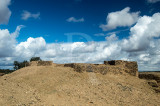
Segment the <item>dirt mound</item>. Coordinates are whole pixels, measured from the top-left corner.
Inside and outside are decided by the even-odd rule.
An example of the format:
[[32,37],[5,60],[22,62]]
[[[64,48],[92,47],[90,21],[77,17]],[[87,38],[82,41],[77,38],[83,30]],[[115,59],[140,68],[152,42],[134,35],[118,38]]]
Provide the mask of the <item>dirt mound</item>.
[[145,80],[137,78],[139,77],[132,76],[127,74],[125,75],[110,73],[103,75],[99,73],[87,72],[80,73],[76,72],[73,68],[67,67],[63,67],[63,65],[53,65],[51,66],[32,66],[21,69],[14,72],[10,74],[0,77],[0,106],[20,105],[29,106],[36,106],[71,105],[102,105],[106,106],[117,105],[150,105],[148,106],[156,105],[160,105],[160,100],[159,102],[160,95],[153,90],[148,84]]

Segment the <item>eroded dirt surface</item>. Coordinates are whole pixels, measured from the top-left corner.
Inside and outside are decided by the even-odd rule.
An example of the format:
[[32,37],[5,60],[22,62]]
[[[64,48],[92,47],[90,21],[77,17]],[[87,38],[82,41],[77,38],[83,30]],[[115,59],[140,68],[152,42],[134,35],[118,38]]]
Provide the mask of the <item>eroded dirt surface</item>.
[[18,70],[10,74],[0,77],[0,106],[41,106],[74,105],[102,105],[106,106],[106,105],[110,106],[119,105],[131,105],[136,106],[138,105],[143,106],[141,105],[147,106],[160,105],[160,97],[159,93],[155,93],[155,92],[149,84],[144,79],[140,79],[136,77],[128,75],[117,75],[111,73],[104,75],[98,73],[88,72],[81,73],[75,72],[72,68],[60,66],[33,66]]

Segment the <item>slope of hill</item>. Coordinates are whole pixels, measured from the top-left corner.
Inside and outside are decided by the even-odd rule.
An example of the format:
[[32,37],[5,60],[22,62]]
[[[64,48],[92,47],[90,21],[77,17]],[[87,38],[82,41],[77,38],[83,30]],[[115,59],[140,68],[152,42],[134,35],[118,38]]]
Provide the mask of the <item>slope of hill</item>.
[[156,105],[160,105],[160,100],[159,102],[160,95],[153,90],[147,83],[146,80],[140,79],[137,77],[125,74],[125,75],[110,73],[103,75],[99,73],[87,72],[80,73],[76,72],[70,67],[64,67],[60,65],[55,65],[51,66],[30,66],[16,71],[10,74],[0,77],[0,106],[20,105],[25,106],[29,106],[29,105],[33,106],[37,105],[38,106],[68,105],[113,105],[111,106],[118,105],[150,105],[148,106]]

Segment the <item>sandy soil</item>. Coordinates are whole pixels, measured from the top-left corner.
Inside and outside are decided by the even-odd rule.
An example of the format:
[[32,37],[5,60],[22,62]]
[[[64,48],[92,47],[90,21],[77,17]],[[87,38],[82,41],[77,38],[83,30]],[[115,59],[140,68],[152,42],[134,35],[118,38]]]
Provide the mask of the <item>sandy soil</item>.
[[98,73],[88,72],[81,73],[75,72],[72,68],[59,66],[31,66],[16,71],[10,74],[0,77],[0,106],[51,106],[64,105],[73,106],[77,105],[84,106],[90,105],[109,106],[122,106],[126,105],[141,106],[156,106],[160,105],[160,94],[156,93],[147,83],[146,80],[140,79],[136,77],[128,75],[121,75],[109,74],[103,75]]

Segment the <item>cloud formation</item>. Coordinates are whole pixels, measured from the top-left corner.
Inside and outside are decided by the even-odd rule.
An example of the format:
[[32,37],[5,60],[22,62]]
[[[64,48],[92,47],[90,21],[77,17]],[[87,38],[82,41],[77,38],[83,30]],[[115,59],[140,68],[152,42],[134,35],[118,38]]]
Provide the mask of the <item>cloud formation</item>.
[[16,43],[16,37],[18,37],[20,29],[24,26],[20,25],[19,27],[18,25],[15,31],[16,32],[11,33],[7,30],[9,29],[0,29],[0,58],[3,57],[8,57],[13,56],[13,55],[16,45],[17,41]]
[[28,38],[26,42],[22,42],[16,46],[16,52],[15,50],[16,53],[15,54],[20,57],[26,59],[31,57],[35,55],[35,54],[39,54],[38,53],[43,51],[43,49],[45,49],[46,44],[45,40],[41,37],[37,38],[33,38],[32,37]]
[[88,63],[98,63],[103,62],[103,60],[112,58],[112,57],[118,53],[119,53],[118,45],[116,44],[111,44],[104,42],[90,42],[86,43],[82,42],[66,43],[62,43],[58,44],[54,43],[50,44],[46,44],[45,39],[41,37],[39,38],[30,38],[25,42],[21,42],[21,43],[17,45],[16,50],[17,50],[16,52],[17,56],[28,59],[29,58],[33,56],[39,56],[47,60],[51,60],[57,63],[70,63],[72,62],[79,63],[83,62]]
[[160,1],[160,0],[147,0],[148,3],[155,3]]
[[8,7],[10,4],[11,0],[0,0],[0,24],[7,24],[11,15],[11,12],[9,8]]
[[71,17],[66,20],[68,22],[84,22],[84,18],[76,19],[75,17]]
[[156,37],[159,37],[160,35],[160,20],[159,22],[160,18],[160,13],[155,13],[154,15],[150,17],[151,16],[144,16],[139,19],[135,26],[134,26],[130,29],[131,37],[130,35],[129,39],[124,39],[122,45],[124,50],[129,51],[140,51],[148,49],[149,45],[150,45],[150,41]]
[[106,25],[102,24],[98,27],[102,28],[103,31],[107,31],[109,30],[116,29],[118,27],[126,27],[126,26],[128,27],[134,24],[138,20],[139,16],[139,13],[141,12],[130,12],[130,8],[128,7],[124,8],[123,10],[109,13],[106,19],[107,24]]
[[[38,56],[42,58],[44,60],[50,60],[55,62],[56,63],[103,63],[104,60],[121,60],[138,61],[139,69],[140,70],[152,71],[154,70],[155,71],[160,69],[160,38],[159,40],[160,34],[160,13],[156,13],[151,16],[143,16],[139,17],[137,12],[136,12],[138,19],[136,20],[136,24],[130,28],[130,34],[128,38],[120,39],[118,39],[118,36],[114,33],[113,33],[108,36],[108,34],[105,34],[101,33],[96,35],[99,36],[105,36],[106,41],[94,42],[92,40],[91,36],[81,33],[75,33],[65,34],[69,36],[66,37],[69,37],[75,35],[79,35],[87,40],[89,42],[57,43],[46,43],[45,39],[43,37],[39,37],[35,38],[29,37],[26,41],[17,43],[17,38],[19,34],[20,30],[20,29],[24,27],[23,25],[17,26],[16,30],[12,33],[10,33],[8,29],[0,29],[0,69],[3,65],[3,68],[10,68],[15,60],[21,61],[25,60],[29,60],[31,57]],[[133,14],[128,12],[130,11],[129,10],[125,10],[129,11],[125,13]],[[123,24],[118,24],[119,26]],[[127,22],[126,25],[128,25]]]
[[111,34],[113,35],[107,36],[105,38],[108,42],[109,40],[109,42],[118,40],[118,36],[117,38],[116,34]]
[[[103,63],[104,60],[110,60],[114,59],[121,60],[138,61],[140,71],[141,70],[158,70],[160,67],[160,59],[159,61],[160,55],[160,39],[152,39],[148,42],[149,44],[147,50],[128,51],[128,49],[124,49],[124,40],[126,40],[130,41],[131,35],[129,39],[127,39],[119,40],[118,37],[114,34],[111,35],[106,37],[106,41],[96,42],[84,42],[62,43],[46,43],[45,39],[42,37],[35,38],[29,37],[25,42],[21,42],[17,44],[16,39],[18,32],[19,34],[19,29],[23,26],[18,26],[15,32],[13,33],[9,33],[8,29],[2,30],[0,30],[0,35],[3,35],[0,39],[1,44],[0,49],[0,63],[1,67],[2,65],[6,67],[11,67],[14,60],[23,61],[23,60],[27,60],[34,56],[39,56],[44,60],[50,60],[55,62],[56,63],[73,63],[71,62],[78,63]],[[160,15],[154,14],[152,17],[153,19]],[[131,29],[135,28],[140,21],[138,21],[138,23],[132,28]],[[143,42],[147,42],[144,40],[140,41]],[[155,24],[157,22],[151,21]],[[137,36],[137,38],[142,38],[139,36]],[[4,41],[9,41],[7,42],[2,42]],[[156,33],[152,34],[155,35]],[[159,33],[159,31],[156,32]],[[128,45],[130,45],[129,42]],[[137,42],[136,40],[135,43]],[[131,44],[133,47],[132,43]]]
[[39,19],[40,17],[40,12],[39,12],[35,14],[32,13],[28,11],[24,10],[22,14],[21,15],[21,19],[24,20],[28,20],[30,18]]

